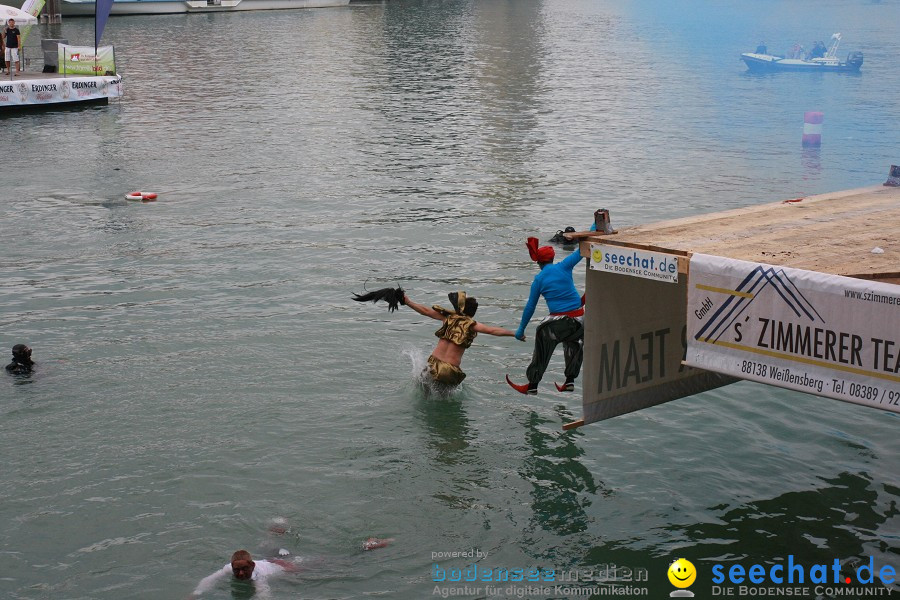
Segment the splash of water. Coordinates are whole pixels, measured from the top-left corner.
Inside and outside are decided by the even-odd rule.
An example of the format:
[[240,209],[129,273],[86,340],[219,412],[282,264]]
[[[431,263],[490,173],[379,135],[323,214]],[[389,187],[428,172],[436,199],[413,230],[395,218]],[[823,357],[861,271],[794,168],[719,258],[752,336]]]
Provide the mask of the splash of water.
[[411,374],[413,383],[419,388],[428,396],[432,395],[437,397],[446,398],[456,394],[460,390],[462,386],[448,387],[438,383],[433,380],[429,373],[427,360],[429,355],[424,352],[420,349],[412,347],[407,347],[401,351],[403,355],[410,359],[412,369]]

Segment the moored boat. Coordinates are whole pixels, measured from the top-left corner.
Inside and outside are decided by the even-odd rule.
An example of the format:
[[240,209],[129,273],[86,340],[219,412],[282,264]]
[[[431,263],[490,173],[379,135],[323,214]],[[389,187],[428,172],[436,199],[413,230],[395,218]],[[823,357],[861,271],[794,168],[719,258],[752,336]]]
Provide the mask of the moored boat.
[[[240,11],[247,10],[272,10],[347,6],[351,0],[114,0],[111,11],[112,15],[163,14]],[[60,0],[61,12],[63,16],[93,16],[95,3],[93,0]]]
[[783,57],[761,52],[745,53],[741,54],[741,60],[745,62],[749,70],[755,72],[777,72],[782,71],[805,72],[858,72],[863,64],[863,53],[858,51],[849,53],[846,60],[840,60],[837,56],[837,49],[842,36],[839,32],[832,36],[832,46],[820,56],[794,57]]

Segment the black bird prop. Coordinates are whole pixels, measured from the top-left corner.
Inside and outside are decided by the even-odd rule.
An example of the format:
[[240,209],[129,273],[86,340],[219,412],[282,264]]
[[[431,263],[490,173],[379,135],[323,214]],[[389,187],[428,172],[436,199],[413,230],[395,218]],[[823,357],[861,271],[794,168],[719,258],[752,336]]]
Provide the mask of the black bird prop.
[[384,288],[368,292],[362,295],[353,293],[353,300],[360,302],[366,302],[370,301],[374,303],[380,301],[384,301],[388,303],[389,312],[397,311],[400,305],[405,305],[404,296],[404,290],[399,286],[396,288]]

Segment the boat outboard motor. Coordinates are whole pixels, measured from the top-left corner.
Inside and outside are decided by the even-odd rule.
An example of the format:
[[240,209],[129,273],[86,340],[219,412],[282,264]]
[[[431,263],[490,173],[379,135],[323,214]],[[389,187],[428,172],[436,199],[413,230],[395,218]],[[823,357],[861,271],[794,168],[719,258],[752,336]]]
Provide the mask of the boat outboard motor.
[[848,54],[847,64],[857,67],[861,66],[863,63],[863,53],[860,51],[856,51]]

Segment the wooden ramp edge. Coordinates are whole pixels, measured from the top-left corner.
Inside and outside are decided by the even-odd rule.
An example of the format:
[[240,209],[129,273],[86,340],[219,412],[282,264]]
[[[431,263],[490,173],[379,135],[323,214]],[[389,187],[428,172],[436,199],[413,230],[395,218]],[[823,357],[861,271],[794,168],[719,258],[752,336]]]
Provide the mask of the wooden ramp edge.
[[[583,241],[635,247],[684,255],[696,252],[755,262],[780,265],[838,275],[900,283],[900,187],[878,186],[806,197],[620,229],[615,235],[600,235],[584,232],[575,236]],[[582,253],[587,255],[587,244],[582,244]]]

